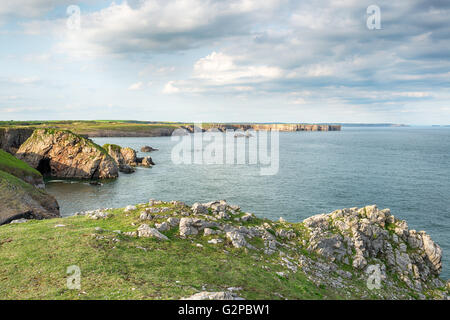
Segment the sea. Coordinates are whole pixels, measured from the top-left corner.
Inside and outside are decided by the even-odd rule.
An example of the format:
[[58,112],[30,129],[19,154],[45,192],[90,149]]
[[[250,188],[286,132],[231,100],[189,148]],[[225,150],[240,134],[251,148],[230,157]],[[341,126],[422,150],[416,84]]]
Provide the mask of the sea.
[[[102,208],[122,207],[133,204],[143,203],[151,199],[183,201],[188,204],[223,199],[261,217],[298,222],[312,215],[329,212],[342,208],[359,207],[375,204],[380,208],[390,208],[393,215],[408,222],[410,229],[425,230],[441,247],[444,253],[442,277],[449,280],[450,272],[450,127],[343,127],[341,131],[329,132],[281,132],[276,136],[239,136],[228,139],[217,139],[214,150],[211,138],[200,138],[203,144],[189,143],[195,137],[124,137],[92,138],[99,145],[109,143],[132,148],[139,151],[142,146],[148,145],[160,150],[149,153],[138,152],[138,156],[151,156],[156,165],[151,168],[138,167],[134,174],[121,174],[117,180],[103,181],[101,185],[91,185],[85,181],[65,180],[49,180],[46,184],[47,191],[56,197],[60,205],[62,216],[70,216],[77,212]],[[245,161],[237,161],[243,147],[246,151]],[[234,152],[234,161],[226,156]],[[257,140],[256,155],[253,141]]]

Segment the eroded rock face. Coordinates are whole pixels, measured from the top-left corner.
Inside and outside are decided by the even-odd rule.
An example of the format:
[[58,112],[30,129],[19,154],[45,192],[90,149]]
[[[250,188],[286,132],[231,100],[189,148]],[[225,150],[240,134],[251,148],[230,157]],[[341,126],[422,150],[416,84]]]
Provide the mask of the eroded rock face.
[[33,129],[11,128],[0,128],[0,149],[4,149],[3,150],[14,155],[19,148],[33,133]]
[[41,219],[58,217],[60,216],[58,203],[54,197],[48,194],[43,189],[38,189],[16,177],[0,170],[0,225],[5,224],[18,219]]
[[102,147],[108,152],[108,154],[116,161],[117,165],[118,163],[119,171],[127,174],[134,173],[135,171],[134,167],[131,165],[135,163],[135,161],[128,163],[125,159],[122,152],[123,149],[120,146],[112,144],[107,144]]
[[18,150],[16,156],[38,170],[45,175],[56,177],[65,178],[93,179],[114,178],[118,177],[118,165],[110,155],[105,150],[88,139],[84,138],[69,131],[61,130],[40,129],[34,131],[32,135]]
[[114,159],[118,164],[120,172],[129,173],[135,172],[134,166],[135,167],[137,166],[150,167],[154,165],[152,158],[148,156],[144,157],[137,157],[136,151],[131,148],[127,147],[123,148],[117,145],[111,144],[107,144],[102,147],[114,158]]
[[131,148],[127,147],[124,148],[120,148],[122,149],[120,151],[125,163],[126,164],[132,166],[137,166],[137,160],[136,151]]
[[355,208],[337,210],[329,214],[322,214],[310,217],[302,222],[309,229],[310,235],[307,245],[307,249],[317,253],[333,262],[351,264],[354,268],[362,270],[375,261],[396,274],[411,287],[420,287],[420,280],[426,281],[433,277],[438,276],[442,268],[442,249],[423,231],[418,232],[409,229],[405,221],[397,219],[391,214],[389,209],[380,210],[375,206],[367,206],[361,209]]

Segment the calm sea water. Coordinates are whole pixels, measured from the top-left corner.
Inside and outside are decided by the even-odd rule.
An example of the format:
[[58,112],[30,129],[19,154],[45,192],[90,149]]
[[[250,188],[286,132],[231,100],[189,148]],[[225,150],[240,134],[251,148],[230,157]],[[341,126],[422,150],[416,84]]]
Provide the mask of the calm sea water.
[[298,132],[280,133],[280,161],[278,174],[271,176],[261,176],[258,167],[253,165],[174,165],[171,160],[171,151],[176,143],[168,137],[138,138],[94,138],[98,144],[112,143],[137,149],[147,144],[160,149],[150,154],[157,165],[150,169],[138,168],[135,174],[127,175],[123,174],[115,181],[107,183],[100,187],[82,183],[54,182],[47,184],[47,190],[58,199],[63,217],[80,211],[105,207],[118,207],[145,202],[151,198],[165,200],[180,200],[190,203],[224,199],[262,217],[277,219],[282,215],[287,221],[296,222],[315,214],[327,212],[340,208],[377,204],[381,208],[390,208],[394,215],[407,221],[411,228],[427,231],[444,250],[444,268],[442,276],[448,280],[450,273],[450,160],[450,128],[344,128],[339,132]]

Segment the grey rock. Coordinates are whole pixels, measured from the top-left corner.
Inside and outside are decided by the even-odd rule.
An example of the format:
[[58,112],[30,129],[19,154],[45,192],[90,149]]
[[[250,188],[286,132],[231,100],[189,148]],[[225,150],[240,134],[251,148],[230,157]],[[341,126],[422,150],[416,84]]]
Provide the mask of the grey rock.
[[159,232],[157,229],[149,227],[150,226],[146,224],[142,224],[138,229],[137,234],[140,237],[150,237],[155,238],[161,240],[169,240],[166,236]]

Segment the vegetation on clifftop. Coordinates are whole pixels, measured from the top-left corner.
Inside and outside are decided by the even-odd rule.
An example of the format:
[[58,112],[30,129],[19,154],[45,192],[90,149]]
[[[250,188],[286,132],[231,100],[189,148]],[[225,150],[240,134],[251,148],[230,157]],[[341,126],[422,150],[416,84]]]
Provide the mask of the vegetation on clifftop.
[[23,161],[18,159],[10,154],[0,149],[0,171],[4,171],[17,177],[28,182],[32,182],[30,180],[38,181],[42,179],[42,175],[35,169],[31,167]]
[[[309,241],[310,236],[303,223],[276,222],[251,216],[237,209],[232,212],[233,218],[216,218],[211,209],[204,213],[196,213],[182,203],[160,201],[119,209],[107,209],[90,212],[86,215],[0,226],[0,273],[5,276],[0,278],[0,297],[8,299],[179,299],[203,291],[217,292],[231,290],[239,296],[248,299],[347,299],[418,298],[417,292],[404,286],[403,282],[388,275],[392,285],[373,290],[367,288],[367,275],[350,267],[345,271],[326,269],[330,264],[302,246],[302,241]],[[238,247],[220,228],[212,227],[208,231],[191,234],[181,224],[165,229],[163,224],[171,219],[209,219],[213,222],[231,229],[264,230],[273,235],[280,244],[274,252],[268,253],[264,249],[266,240],[256,237],[248,240],[248,247]],[[67,267],[77,265],[81,271],[81,290],[67,289]],[[137,236],[136,231],[145,224],[159,229],[167,239],[163,240],[151,237]],[[282,235],[282,229],[290,230],[289,239]],[[435,298],[434,293],[424,292],[427,298]],[[331,279],[341,279],[337,283],[327,281]],[[310,269],[318,266],[325,269]],[[319,273],[325,280],[320,280]]]

